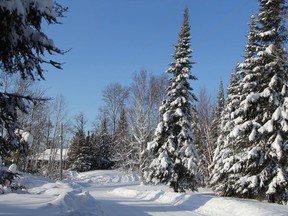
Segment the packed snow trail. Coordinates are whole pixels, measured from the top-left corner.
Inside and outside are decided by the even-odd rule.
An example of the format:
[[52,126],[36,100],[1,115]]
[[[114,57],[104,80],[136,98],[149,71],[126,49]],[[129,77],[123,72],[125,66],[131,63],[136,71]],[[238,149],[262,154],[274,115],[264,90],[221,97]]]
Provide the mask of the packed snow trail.
[[99,191],[92,194],[99,203],[100,206],[105,215],[114,216],[142,216],[154,215],[155,216],[171,216],[175,215],[180,216],[191,216],[200,215],[195,213],[181,210],[174,206],[169,204],[163,204],[159,203],[149,200],[145,201],[145,200],[129,198],[121,197],[113,197],[108,193],[104,191]]
[[[145,197],[145,191],[139,191],[139,196],[137,196],[137,191],[132,189],[136,187],[141,190],[150,188],[146,186],[139,186],[139,178],[137,175],[129,174],[123,175],[123,173],[116,171],[96,171],[80,175],[75,176],[71,178],[80,185],[82,185],[84,190],[88,190],[91,195],[96,199],[101,209],[105,216],[152,216],[171,216],[175,215],[180,216],[198,216],[201,214],[189,211],[182,211],[184,210],[168,203],[155,202],[156,197],[163,192],[162,190],[155,192],[155,197]],[[167,189],[164,185],[163,189]]]

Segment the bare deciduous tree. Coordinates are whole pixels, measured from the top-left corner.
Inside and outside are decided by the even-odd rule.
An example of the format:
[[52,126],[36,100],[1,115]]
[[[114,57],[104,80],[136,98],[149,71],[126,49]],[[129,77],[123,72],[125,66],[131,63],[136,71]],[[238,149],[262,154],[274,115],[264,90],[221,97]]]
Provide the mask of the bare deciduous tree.
[[160,104],[165,94],[166,89],[168,84],[168,75],[163,75],[158,77],[151,74],[149,75],[146,70],[143,70],[138,73],[134,75],[133,82],[131,88],[131,93],[129,111],[128,113],[131,127],[131,133],[133,137],[131,144],[132,146],[130,149],[133,154],[133,160],[135,164],[135,167],[139,167],[140,161],[140,153],[146,148],[146,144],[151,138],[157,125],[159,118],[159,110]]
[[120,115],[121,111],[124,106],[125,102],[129,95],[129,88],[125,87],[118,83],[113,83],[109,85],[103,90],[103,99],[105,103],[105,104],[102,110],[104,112],[106,112],[110,126],[112,135],[115,134],[117,121],[119,120]]
[[208,167],[211,163],[213,159],[213,155],[215,148],[215,139],[212,126],[213,122],[213,117],[214,105],[210,98],[207,94],[206,89],[202,88],[200,91],[198,98],[198,103],[196,108],[197,112],[197,116],[198,131],[199,134],[195,134],[196,137],[197,135],[197,146],[200,157],[201,167],[201,169],[204,175],[204,178],[208,178]]

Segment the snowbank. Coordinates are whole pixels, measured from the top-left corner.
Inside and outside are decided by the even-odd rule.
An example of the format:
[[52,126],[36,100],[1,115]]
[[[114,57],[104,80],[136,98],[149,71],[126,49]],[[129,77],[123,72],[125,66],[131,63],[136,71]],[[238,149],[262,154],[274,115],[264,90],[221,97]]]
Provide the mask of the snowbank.
[[79,185],[73,182],[65,181],[59,181],[55,182],[47,178],[26,174],[17,181],[28,188],[26,191],[20,191],[10,192],[6,190],[4,194],[0,195],[0,215],[25,215],[58,216],[90,216],[103,215],[101,209],[93,197]]

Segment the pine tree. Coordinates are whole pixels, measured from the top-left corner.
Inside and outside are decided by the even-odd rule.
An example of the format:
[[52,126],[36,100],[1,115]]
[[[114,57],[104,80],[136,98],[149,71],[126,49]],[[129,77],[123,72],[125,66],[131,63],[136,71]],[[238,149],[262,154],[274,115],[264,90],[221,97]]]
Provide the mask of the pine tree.
[[287,141],[288,133],[287,98],[288,94],[287,89],[288,71],[287,54],[284,47],[287,37],[283,22],[283,16],[287,10],[286,2],[283,0],[259,0],[260,9],[257,22],[257,25],[250,25],[251,31],[248,38],[247,54],[244,61],[244,64],[240,64],[243,79],[239,82],[240,96],[240,103],[234,113],[234,124],[227,138],[230,142],[226,152],[232,152],[229,163],[222,165],[222,171],[224,177],[220,182],[225,185],[220,192],[220,194],[240,197],[266,199],[271,202],[283,203],[287,203],[287,184],[288,180],[287,167],[288,148]]
[[69,166],[71,170],[75,170],[79,172],[84,172],[90,170],[92,165],[91,156],[91,149],[89,143],[89,137],[90,136],[86,137],[84,131],[80,130],[82,131],[77,131],[75,135],[72,140],[71,146],[70,146],[68,154],[67,162],[68,168]]
[[75,170],[79,172],[82,172],[90,170],[92,166],[92,160],[91,145],[89,132],[87,137],[86,137],[84,128],[86,121],[83,113],[80,113],[76,118],[76,132],[72,140],[68,153],[67,163],[70,168],[70,169]]
[[112,166],[111,155],[112,150],[111,149],[111,137],[108,131],[107,120],[106,116],[102,119],[101,126],[99,133],[99,139],[98,141],[99,151],[97,159],[97,166],[101,169],[107,169],[111,167]]
[[91,149],[90,148],[91,154],[91,170],[101,169],[100,168],[98,165],[99,150],[100,148],[98,144],[99,144],[99,137],[97,132],[95,131],[90,134],[89,141]]
[[156,184],[159,183],[164,183],[169,185],[173,188],[175,192],[181,192],[185,190],[196,190],[200,182],[200,178],[198,170],[198,164],[199,158],[193,142],[192,129],[191,122],[193,121],[191,112],[192,108],[192,103],[196,102],[196,97],[193,93],[188,80],[196,80],[196,77],[191,74],[191,70],[192,64],[190,60],[192,51],[190,49],[190,28],[188,14],[188,10],[186,7],[184,14],[184,19],[181,30],[179,34],[178,44],[175,46],[176,50],[173,56],[175,61],[171,63],[167,72],[173,75],[169,82],[166,98],[161,105],[160,110],[161,119],[157,127],[154,140],[147,145],[152,154],[153,160],[144,170],[144,177],[146,181]]
[[241,79],[241,73],[237,67],[236,70],[231,76],[230,83],[227,90],[227,98],[219,120],[219,127],[220,131],[216,143],[216,148],[214,152],[213,160],[209,168],[210,171],[209,184],[218,195],[225,196],[232,196],[231,192],[227,185],[233,185],[234,181],[233,177],[228,178],[226,167],[229,167],[233,160],[234,156],[234,149],[231,143],[229,135],[231,130],[234,126],[235,114],[235,109],[239,106],[240,102],[239,91],[239,83]]
[[91,169],[92,162],[91,159],[89,142],[88,141],[83,130],[81,130],[76,132],[75,136],[73,137],[71,145],[69,149],[67,161],[68,166],[71,170],[75,170],[79,172],[82,172],[87,171]]

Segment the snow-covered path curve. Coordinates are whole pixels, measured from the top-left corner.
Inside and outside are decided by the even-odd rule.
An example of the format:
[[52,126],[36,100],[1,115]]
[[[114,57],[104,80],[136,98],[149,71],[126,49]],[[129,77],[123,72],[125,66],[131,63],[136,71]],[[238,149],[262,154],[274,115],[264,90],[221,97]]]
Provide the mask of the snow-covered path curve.
[[[71,178],[80,185],[82,185],[83,189],[88,191],[97,201],[98,205],[101,209],[101,212],[106,216],[156,216],[196,216],[203,215],[198,213],[186,210],[182,208],[172,205],[167,199],[167,203],[159,202],[155,201],[156,198],[165,193],[164,190],[171,190],[164,186],[158,188],[154,193],[150,191],[151,187],[143,186],[139,185],[139,177],[130,173],[123,175],[123,173],[116,171],[97,171],[82,175],[80,174]],[[153,194],[153,197],[150,195]]]

